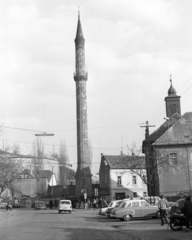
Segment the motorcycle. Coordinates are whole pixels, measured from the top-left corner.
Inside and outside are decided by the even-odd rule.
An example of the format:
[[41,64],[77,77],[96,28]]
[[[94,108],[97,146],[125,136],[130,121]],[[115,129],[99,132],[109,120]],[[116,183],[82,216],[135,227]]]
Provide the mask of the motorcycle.
[[[173,231],[177,231],[182,230],[183,225],[184,226],[186,227],[186,220],[184,215],[180,213],[173,213],[171,217],[170,215],[170,221],[169,223],[170,227]],[[192,222],[190,222],[190,227],[192,227]]]

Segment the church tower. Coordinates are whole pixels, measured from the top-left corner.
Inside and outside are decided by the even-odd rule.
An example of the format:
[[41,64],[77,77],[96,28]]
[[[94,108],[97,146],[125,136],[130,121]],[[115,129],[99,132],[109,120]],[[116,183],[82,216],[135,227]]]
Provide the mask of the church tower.
[[78,20],[76,36],[75,41],[75,60],[76,64],[74,76],[74,79],[76,83],[76,107],[77,129],[77,155],[78,163],[77,161],[76,184],[76,197],[80,197],[84,195],[86,197],[92,197],[92,184],[90,166],[88,150],[88,136],[87,113],[87,103],[86,88],[86,84],[88,77],[85,67],[85,51],[84,46],[85,40],[83,34],[80,18],[80,14],[78,12]]
[[166,105],[166,115],[169,119],[174,113],[179,113],[177,114],[181,115],[180,98],[181,97],[176,95],[176,90],[173,88],[172,83],[172,79],[170,75],[170,81],[171,85],[168,91],[168,95],[165,99]]

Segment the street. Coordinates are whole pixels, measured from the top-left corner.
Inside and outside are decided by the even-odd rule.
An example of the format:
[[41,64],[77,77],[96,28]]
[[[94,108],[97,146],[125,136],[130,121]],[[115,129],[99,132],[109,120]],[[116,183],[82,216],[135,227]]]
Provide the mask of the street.
[[176,239],[181,240],[192,240],[192,231],[188,233],[184,231],[174,232],[165,226],[160,226],[160,220],[156,219],[134,220],[130,222],[124,222],[114,219],[108,219],[107,217],[98,215],[98,210],[92,210],[75,209],[72,214],[64,213],[58,214],[57,209],[53,210],[13,209],[9,214],[4,210],[0,210],[0,240],[91,240],[133,240],[172,240]]

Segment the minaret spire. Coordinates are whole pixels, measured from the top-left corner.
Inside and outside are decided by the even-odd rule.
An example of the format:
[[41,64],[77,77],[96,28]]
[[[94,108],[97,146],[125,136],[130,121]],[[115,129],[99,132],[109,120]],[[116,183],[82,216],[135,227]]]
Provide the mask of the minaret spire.
[[83,34],[81,23],[80,18],[80,11],[78,8],[78,22],[77,26],[76,39],[75,38],[76,42],[78,39],[84,39]]
[[80,18],[80,8],[78,6],[78,21]]

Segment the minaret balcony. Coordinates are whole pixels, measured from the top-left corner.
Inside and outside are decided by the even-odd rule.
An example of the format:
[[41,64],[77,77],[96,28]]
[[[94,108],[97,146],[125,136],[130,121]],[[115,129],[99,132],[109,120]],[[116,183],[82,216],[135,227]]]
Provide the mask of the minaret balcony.
[[85,71],[81,71],[83,72],[78,73],[80,72],[74,72],[74,78],[83,78],[87,79],[88,77],[88,73]]

